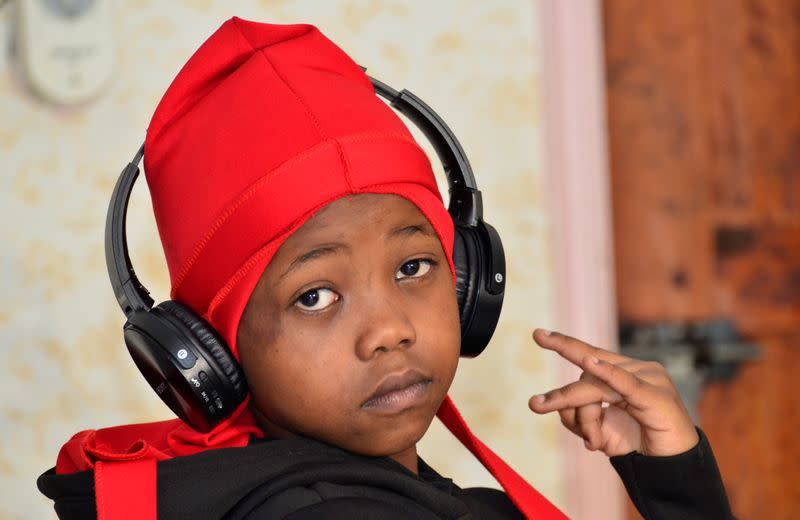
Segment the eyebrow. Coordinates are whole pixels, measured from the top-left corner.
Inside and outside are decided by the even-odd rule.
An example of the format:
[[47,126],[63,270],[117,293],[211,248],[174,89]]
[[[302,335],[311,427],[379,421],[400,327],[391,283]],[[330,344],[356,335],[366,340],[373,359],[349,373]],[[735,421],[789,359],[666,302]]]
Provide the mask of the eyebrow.
[[279,278],[278,281],[280,281],[288,275],[291,271],[295,270],[305,263],[320,258],[337,253],[345,249],[349,249],[349,246],[339,243],[332,243],[318,246],[303,254],[295,258],[284,272]]
[[[310,261],[338,253],[344,250],[351,249],[346,244],[338,243],[330,243],[315,247],[307,252],[300,255],[294,259],[278,279],[279,284],[289,273],[297,269],[302,265]],[[409,225],[395,227],[386,234],[387,239],[405,238],[419,234],[432,237],[436,237],[435,233],[429,226],[419,225]]]
[[417,225],[409,225],[407,226],[400,226],[393,229],[387,234],[387,238],[402,238],[412,236],[419,233],[431,237],[436,237],[435,233],[429,226]]

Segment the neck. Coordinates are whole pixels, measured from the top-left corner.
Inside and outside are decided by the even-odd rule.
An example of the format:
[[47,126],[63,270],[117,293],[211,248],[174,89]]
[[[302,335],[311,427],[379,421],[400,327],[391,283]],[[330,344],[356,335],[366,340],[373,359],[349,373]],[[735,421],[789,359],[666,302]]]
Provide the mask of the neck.
[[[264,434],[266,438],[277,439],[286,439],[298,437],[298,434],[281,427],[269,420],[255,408],[250,408],[252,412],[257,424]],[[402,465],[414,474],[418,476],[418,461],[417,457],[416,444],[412,444],[410,447],[389,457]]]
[[416,446],[415,444],[404,450],[389,457],[400,464],[416,475],[418,474],[418,460],[417,455]]

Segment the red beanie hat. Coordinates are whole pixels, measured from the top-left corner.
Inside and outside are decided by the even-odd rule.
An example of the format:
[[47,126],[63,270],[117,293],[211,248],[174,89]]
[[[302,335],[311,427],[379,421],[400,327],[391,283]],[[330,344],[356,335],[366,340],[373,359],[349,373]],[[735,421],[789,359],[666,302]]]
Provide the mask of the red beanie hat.
[[171,297],[186,304],[215,327],[238,359],[236,335],[241,314],[262,272],[284,240],[318,210],[335,199],[358,193],[393,193],[409,199],[424,213],[440,237],[449,259],[452,255],[453,225],[440,197],[428,158],[390,107],[378,99],[367,76],[348,56],[311,25],[264,25],[235,18],[227,22],[198,49],[167,90],[150,123],[145,144],[145,172],[172,282]]
[[[318,210],[335,199],[357,193],[398,194],[416,205],[436,230],[455,277],[452,261],[453,225],[440,196],[429,161],[398,116],[377,97],[367,76],[346,54],[311,25],[264,25],[235,18],[224,23],[192,56],[166,92],[150,123],[145,144],[145,171],[172,284],[171,297],[188,305],[220,333],[238,360],[236,337],[241,314],[260,276],[283,241]],[[471,433],[448,397],[437,414],[454,434],[487,466],[522,511],[544,519],[564,517]],[[176,455],[204,448],[243,444],[256,428],[244,405],[209,434],[199,434],[183,426],[170,435],[170,446]]]

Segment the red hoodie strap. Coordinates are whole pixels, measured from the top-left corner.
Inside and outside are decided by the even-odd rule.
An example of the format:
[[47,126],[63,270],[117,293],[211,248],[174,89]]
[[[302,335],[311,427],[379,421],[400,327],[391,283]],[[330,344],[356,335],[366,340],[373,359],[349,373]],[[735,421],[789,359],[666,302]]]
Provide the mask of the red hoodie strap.
[[529,519],[550,520],[563,520],[569,518],[529,484],[506,463],[473,434],[451,400],[447,395],[437,414],[440,419],[445,425],[459,440],[487,469],[501,485],[517,508]]
[[109,462],[99,461],[94,464],[95,496],[98,520],[153,520],[157,519],[156,498],[156,461],[152,458],[121,462]]

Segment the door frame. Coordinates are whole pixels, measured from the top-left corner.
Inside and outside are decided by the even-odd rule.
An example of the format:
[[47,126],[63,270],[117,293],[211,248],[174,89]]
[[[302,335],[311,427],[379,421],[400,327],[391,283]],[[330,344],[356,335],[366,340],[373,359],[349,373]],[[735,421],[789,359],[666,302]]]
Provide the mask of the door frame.
[[[605,348],[618,350],[612,231],[603,41],[602,6],[600,0],[538,0],[542,50],[544,190],[549,223],[553,284],[554,319],[559,330]],[[564,510],[573,519],[595,518],[600,510],[604,519],[623,519],[625,514],[624,487],[604,454],[587,452],[581,440],[563,428],[559,441],[561,446]],[[559,365],[558,382],[562,385],[576,380],[581,370],[562,360]]]

